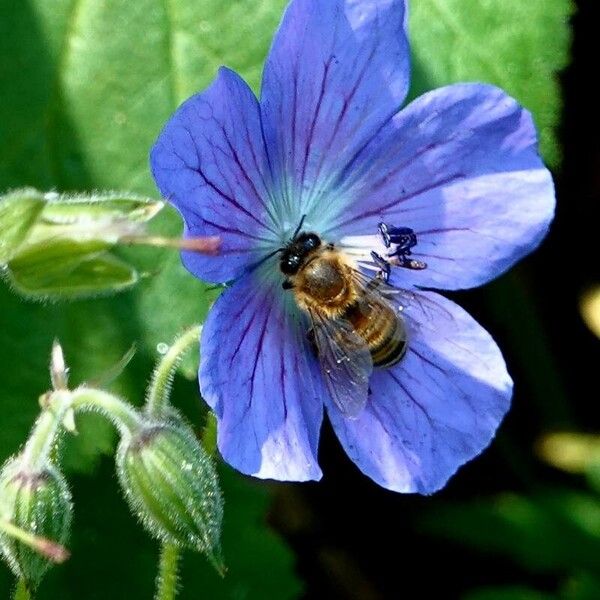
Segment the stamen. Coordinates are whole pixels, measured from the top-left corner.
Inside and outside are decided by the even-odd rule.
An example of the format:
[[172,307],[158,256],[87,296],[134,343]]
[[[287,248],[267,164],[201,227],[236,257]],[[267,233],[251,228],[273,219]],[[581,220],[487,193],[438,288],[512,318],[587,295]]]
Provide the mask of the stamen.
[[417,243],[417,237],[415,233],[411,228],[405,227],[389,227],[384,223],[380,223],[378,227],[383,239],[385,245],[388,249],[393,244],[397,246],[396,251],[391,255],[399,253],[410,254],[410,249],[414,247]]
[[392,265],[410,269],[413,270],[423,270],[427,268],[427,263],[414,259],[410,259],[403,255],[398,256],[390,256],[390,262]]
[[428,267],[423,261],[412,258],[412,250],[418,243],[417,235],[414,230],[408,227],[397,227],[381,222],[378,226],[377,234],[357,236],[348,236],[341,239],[336,246],[349,255],[364,269],[375,271],[375,277],[386,282],[390,279],[392,266],[405,268],[413,270],[422,270]]
[[393,265],[414,270],[424,270],[427,266],[426,262],[408,258],[412,253],[411,249],[416,246],[418,241],[416,233],[411,228],[405,227],[391,227],[382,222],[378,226],[383,242],[386,248],[392,248],[392,251],[388,253],[386,257],[388,262]]
[[376,277],[383,279],[384,283],[388,283],[391,272],[391,267],[389,262],[381,256],[374,251],[371,251],[371,256],[373,260],[379,269],[376,275]]

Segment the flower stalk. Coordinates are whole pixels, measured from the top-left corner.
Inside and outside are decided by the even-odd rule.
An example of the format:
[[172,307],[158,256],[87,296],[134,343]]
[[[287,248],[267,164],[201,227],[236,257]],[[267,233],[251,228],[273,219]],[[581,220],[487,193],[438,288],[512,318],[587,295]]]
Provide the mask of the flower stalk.
[[159,568],[156,582],[157,586],[155,600],[175,600],[178,589],[178,571],[180,556],[180,550],[177,545],[170,543],[163,543],[161,549]]
[[57,408],[51,407],[46,408],[40,415],[37,420],[23,451],[22,460],[32,468],[41,469],[48,461],[56,440],[59,434],[61,426],[67,411],[68,407],[63,397],[60,396]]
[[153,419],[160,419],[165,413],[168,408],[171,388],[176,371],[179,364],[186,351],[198,342],[201,329],[200,325],[194,325],[185,331],[171,346],[167,352],[157,365],[153,373],[150,385],[147,393],[146,414]]
[[18,580],[13,597],[13,600],[31,600],[32,596],[24,579],[22,578]]
[[107,392],[101,390],[84,387],[81,387],[74,390],[70,393],[70,405],[74,411],[81,410],[96,410],[111,420],[118,430],[121,435],[129,435],[142,426],[142,419],[137,412],[134,407],[117,397]]

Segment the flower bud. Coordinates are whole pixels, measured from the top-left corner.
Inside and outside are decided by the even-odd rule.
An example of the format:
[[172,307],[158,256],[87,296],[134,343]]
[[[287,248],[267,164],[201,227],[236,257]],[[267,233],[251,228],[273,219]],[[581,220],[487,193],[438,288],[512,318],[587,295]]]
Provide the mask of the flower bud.
[[192,432],[185,424],[175,420],[170,423],[148,423],[133,434],[122,439],[117,456],[117,469],[120,482],[130,506],[150,533],[162,541],[204,552],[219,572],[223,571],[220,544],[223,502],[214,465]]
[[[16,526],[34,535],[59,544],[64,544],[69,535],[72,512],[71,495],[64,477],[51,465],[47,465],[41,470],[33,469],[18,457],[8,461],[0,473],[0,517],[12,523]],[[45,556],[20,540],[9,536],[5,533],[0,533],[0,551],[9,564],[15,575],[27,581],[30,586],[36,587],[52,563],[50,554]]]
[[145,224],[163,208],[163,203],[131,194],[108,193],[64,195],[53,192],[45,193],[32,189],[24,189],[0,197],[0,267],[3,275],[16,293],[31,298],[68,298],[92,296],[99,294],[118,292],[134,285],[140,279],[136,267],[112,252],[123,237],[145,234]]

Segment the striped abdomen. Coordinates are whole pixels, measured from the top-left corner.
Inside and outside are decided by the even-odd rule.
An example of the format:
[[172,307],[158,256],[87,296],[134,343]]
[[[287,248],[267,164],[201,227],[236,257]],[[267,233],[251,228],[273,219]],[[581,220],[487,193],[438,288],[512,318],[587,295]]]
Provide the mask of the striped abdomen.
[[386,303],[371,296],[368,301],[361,298],[348,307],[344,316],[352,325],[355,331],[366,343],[370,351],[374,366],[383,368],[392,366],[402,360],[407,348],[407,342],[406,329],[401,316],[396,313],[393,308]]

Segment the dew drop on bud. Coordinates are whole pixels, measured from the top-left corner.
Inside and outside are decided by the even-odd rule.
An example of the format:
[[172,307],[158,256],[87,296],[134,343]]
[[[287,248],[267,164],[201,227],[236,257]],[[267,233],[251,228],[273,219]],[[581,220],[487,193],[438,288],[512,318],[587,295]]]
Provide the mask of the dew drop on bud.
[[164,342],[159,342],[156,347],[157,352],[161,355],[165,355],[167,353],[169,349],[169,345]]

